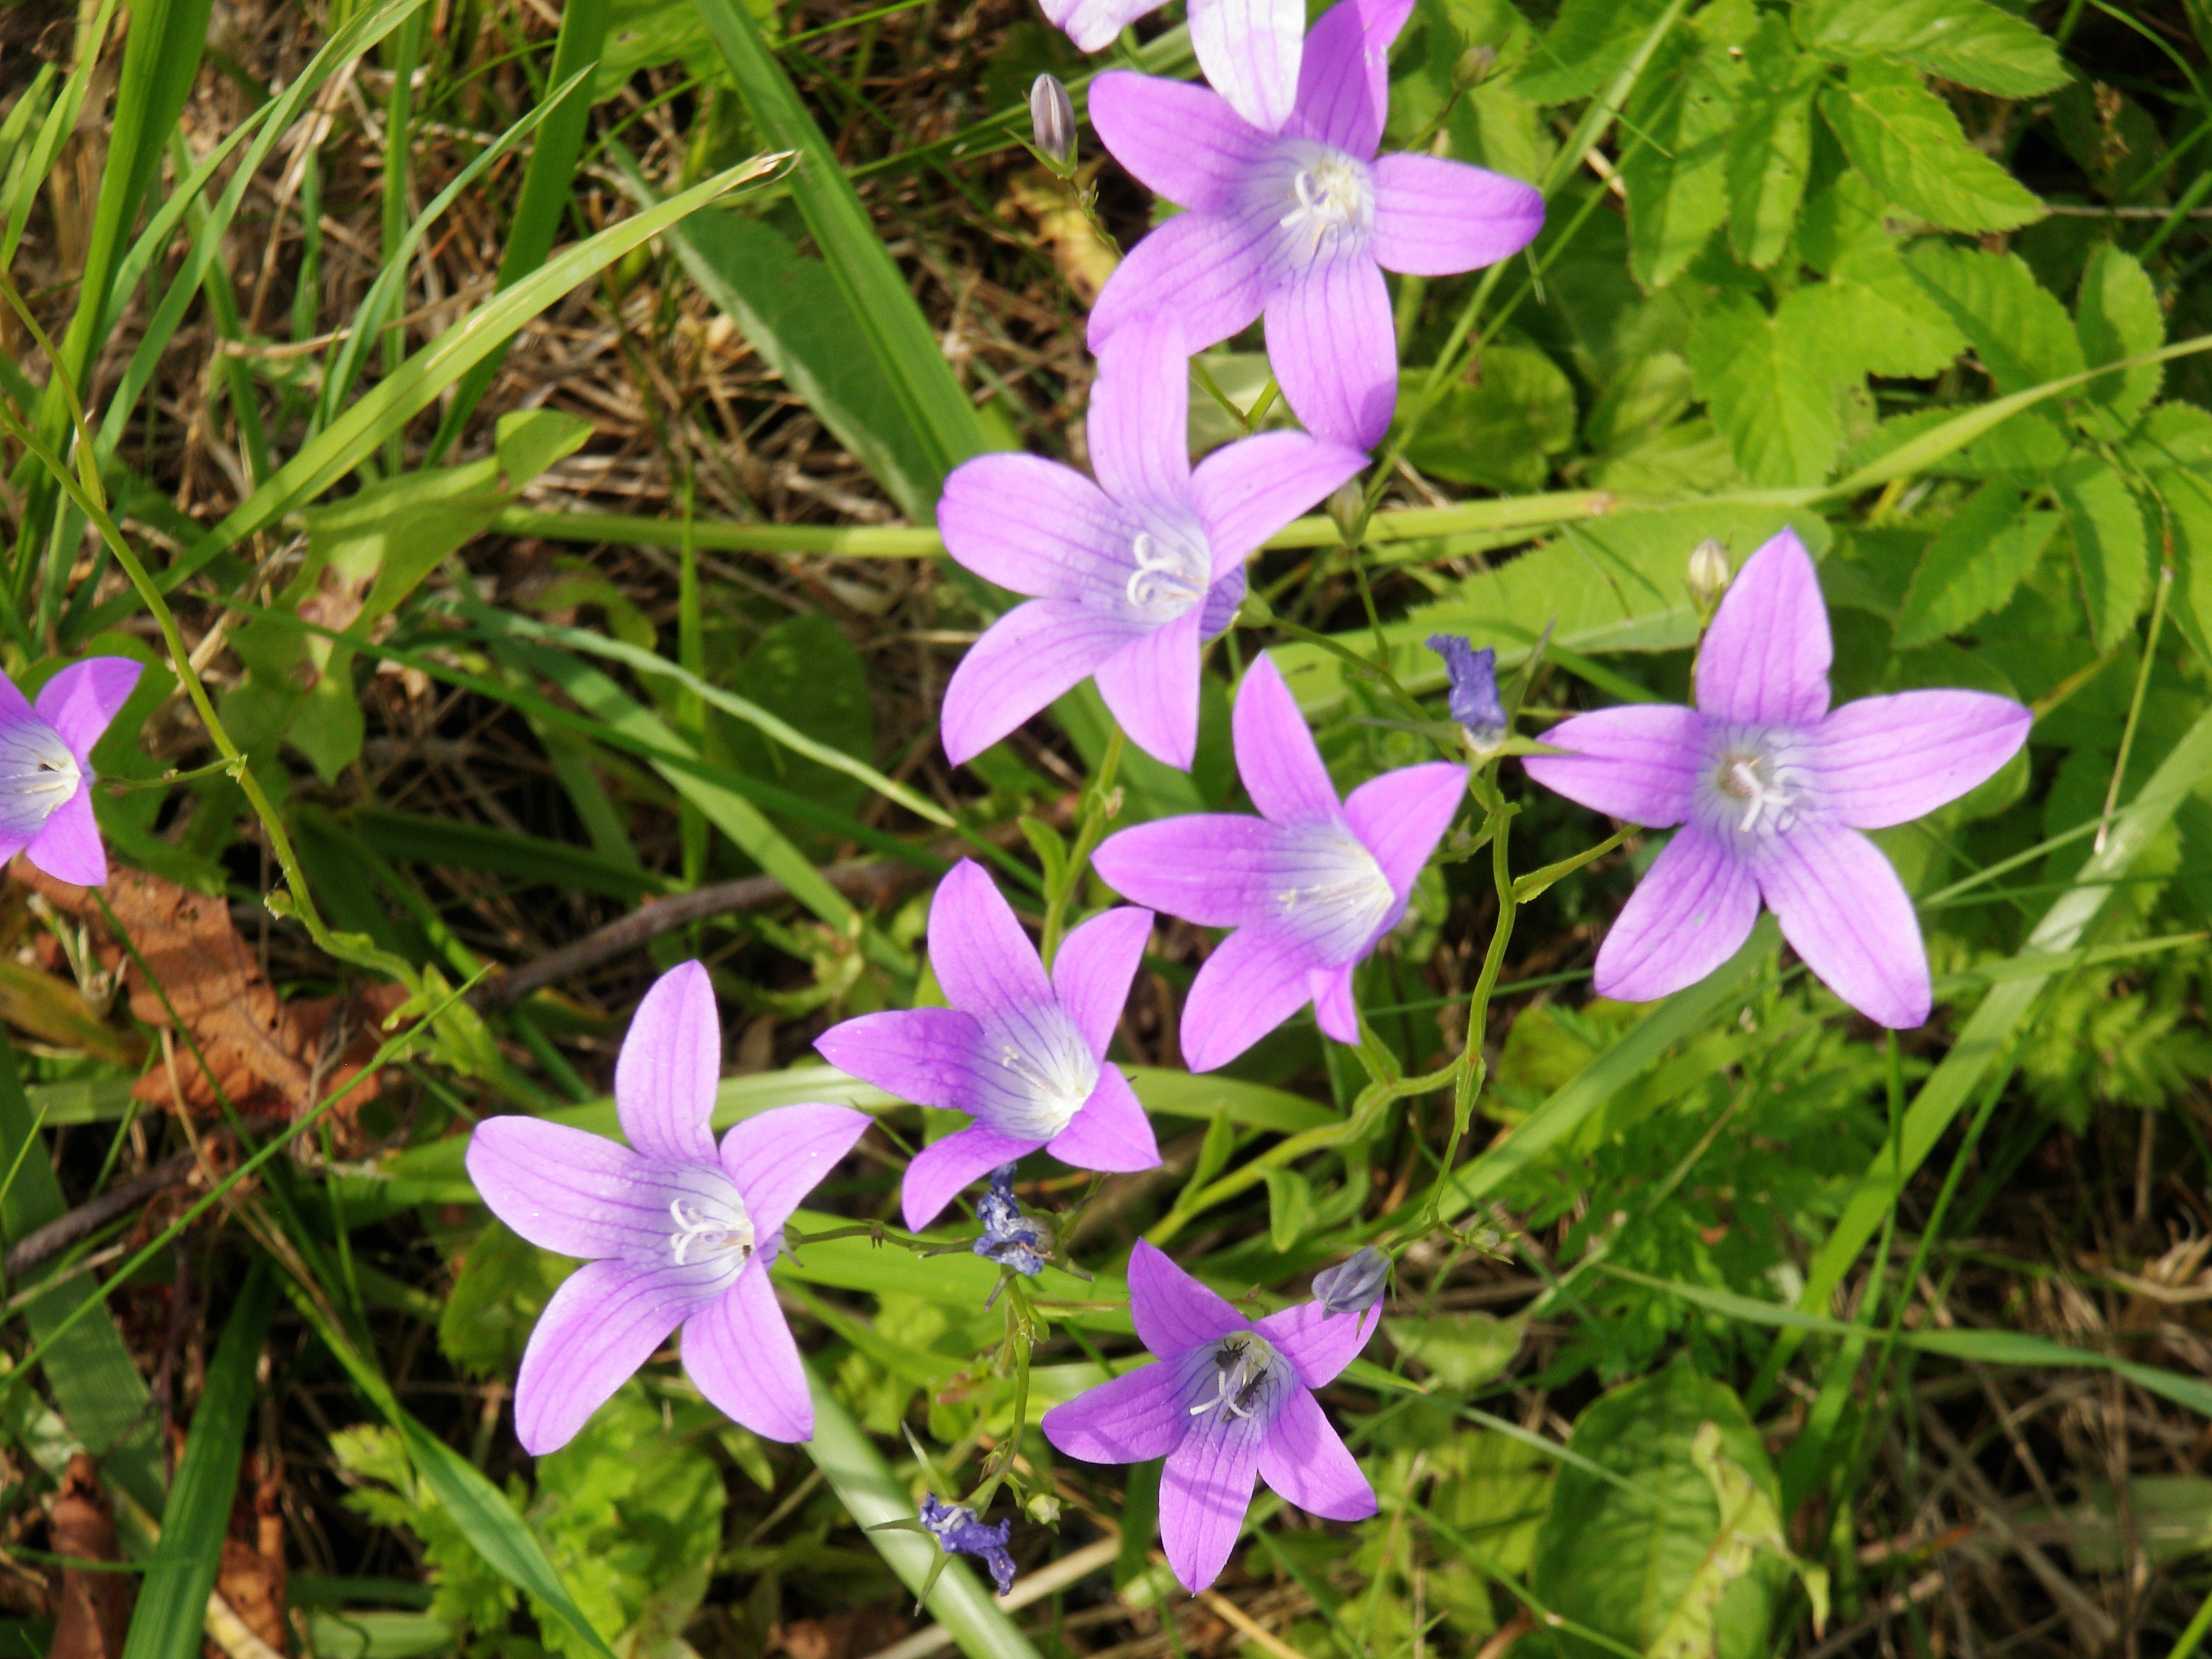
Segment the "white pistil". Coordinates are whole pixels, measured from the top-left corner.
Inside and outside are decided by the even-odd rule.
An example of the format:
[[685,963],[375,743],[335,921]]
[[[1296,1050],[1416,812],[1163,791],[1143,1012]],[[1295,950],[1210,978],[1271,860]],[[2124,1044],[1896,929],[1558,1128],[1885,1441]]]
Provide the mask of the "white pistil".
[[690,1252],[695,1249],[708,1255],[736,1252],[741,1262],[752,1253],[757,1240],[749,1215],[719,1216],[709,1213],[705,1206],[680,1196],[671,1202],[670,1213],[677,1229],[669,1237],[670,1255],[677,1266],[689,1265]]
[[1136,568],[1125,583],[1125,593],[1132,605],[1146,610],[1170,603],[1179,613],[1202,595],[1207,581],[1205,562],[1196,552],[1175,538],[1157,538],[1149,532],[1139,532],[1133,540],[1132,552]]
[[1812,781],[1786,733],[1738,731],[1719,745],[1711,759],[1708,775],[1712,803],[1728,815],[1738,836],[1783,832],[1790,829],[1804,806]]

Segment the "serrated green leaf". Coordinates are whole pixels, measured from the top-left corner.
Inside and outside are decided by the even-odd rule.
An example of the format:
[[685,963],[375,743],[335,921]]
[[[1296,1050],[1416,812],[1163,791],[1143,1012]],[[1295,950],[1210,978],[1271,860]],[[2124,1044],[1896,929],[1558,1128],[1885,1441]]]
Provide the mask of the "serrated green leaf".
[[2027,98],[2064,84],[2069,77],[2053,42],[2021,18],[1979,0],[1826,0],[1796,13],[1798,33],[1808,47],[1843,58],[1878,58],[1909,64],[1948,80],[2007,98]]
[[2081,346],[2061,302],[2037,283],[2032,271],[2019,257],[1924,241],[1912,248],[1905,260],[1909,271],[1970,343],[2000,392],[2008,396],[2085,371]]
[[1521,98],[1539,105],[1564,103],[1595,94],[1626,64],[1650,28],[1667,9],[1667,0],[1565,0],[1552,28],[1537,42],[1510,87]]
[[[2135,256],[2108,242],[2093,253],[2083,273],[2077,305],[2076,330],[2087,368],[2154,351],[2165,342],[2165,319],[2150,278]],[[2162,366],[2153,362],[2092,380],[2085,389],[2088,397],[2110,410],[2124,425],[2132,422],[2156,394],[2163,379]]]
[[1830,341],[1837,355],[1850,358],[1858,372],[1886,376],[1926,378],[1942,372],[1966,344],[1966,337],[1913,278],[1892,239],[1878,231],[1843,252],[1834,263],[1827,283],[1800,290],[1791,297],[1803,308],[1805,327]]
[[1811,161],[1811,94],[1809,90],[1762,94],[1748,99],[1737,113],[1728,143],[1726,183],[1731,206],[1729,221],[1729,243],[1740,261],[1759,269],[1767,269],[1779,258],[1796,223]]
[[1524,347],[1492,346],[1480,354],[1479,383],[1455,382],[1432,407],[1407,451],[1407,461],[1427,476],[1512,493],[1540,489],[1550,470],[1546,458],[1566,449],[1573,441],[1576,421],[1575,390],[1565,373],[1544,353]]
[[1662,288],[1677,277],[1729,216],[1730,139],[1735,125],[1737,100],[1749,78],[1741,59],[1741,40],[1751,33],[1753,13],[1742,0],[1723,0],[1688,30],[1678,30],[1656,53],[1631,102],[1624,123],[1631,130],[1619,171],[1627,195],[1632,271],[1646,289]]
[[2086,596],[2095,643],[2101,653],[2117,644],[2149,599],[2149,552],[2141,510],[2127,484],[2099,458],[2083,456],[2058,471],[2051,481],[2068,523]]
[[1972,232],[2011,229],[2043,216],[2043,204],[1995,161],[1968,143],[1949,106],[1923,85],[1913,70],[1870,59],[1854,64],[1844,84],[1831,86],[1821,96],[1821,108],[1853,162],[1890,202],[1944,228]]
[[2176,585],[2168,610],[2203,660],[2212,660],[2212,483],[2193,472],[2176,471],[2157,478],[2154,486],[2163,510],[2164,523],[2170,534]]
[[2129,465],[2151,473],[2185,466],[2203,472],[2212,469],[2212,412],[2186,402],[2167,401],[2151,410],[2122,449]]
[[1687,356],[1698,390],[1745,472],[1756,484],[1810,485],[1825,477],[1840,442],[1829,347],[1814,330],[1819,321],[1788,300],[1773,317],[1745,294],[1723,294],[1706,308],[1692,331]]
[[1528,1323],[1525,1315],[1504,1318],[1477,1310],[1421,1316],[1385,1318],[1383,1328],[1403,1355],[1418,1362],[1446,1389],[1464,1393],[1489,1382],[1506,1370],[1522,1344]]
[[2062,520],[2059,513],[2030,510],[2027,494],[2012,483],[2000,481],[1984,483],[1964,503],[1923,550],[1901,606],[1892,643],[1904,650],[1959,631],[1969,623],[2002,607],[2034,563]]

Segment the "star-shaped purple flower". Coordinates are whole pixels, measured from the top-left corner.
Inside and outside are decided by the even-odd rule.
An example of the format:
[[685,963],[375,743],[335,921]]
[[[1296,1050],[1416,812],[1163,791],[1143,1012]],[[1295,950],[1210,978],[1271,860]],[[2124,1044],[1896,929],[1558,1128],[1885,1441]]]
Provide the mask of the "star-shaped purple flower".
[[94,774],[90,754],[135,688],[143,665],[128,659],[99,656],[60,669],[41,689],[34,704],[26,699],[12,680],[0,674],[0,863],[22,852],[36,867],[59,880],[88,886],[104,885],[108,870],[90,799]]
[[2024,744],[2033,713],[2010,699],[1972,690],[1927,690],[1869,697],[1828,710],[1832,638],[1814,564],[1793,532],[1785,530],[1753,554],[1723,598],[1695,664],[1695,708],[1638,703],[1576,716],[1549,730],[1543,741],[1576,754],[1526,757],[1528,775],[1553,791],[1628,823],[1681,827],[1651,866],[1606,938],[1595,962],[1595,990],[1627,1001],[1658,999],[1698,981],[1734,954],[1751,931],[1763,897],[1807,967],[1845,1001],[1881,1025],[1905,1029],[1924,1022],[1931,1006],[1929,974],[1911,902],[1885,855],[1861,831],[1905,823],[1956,799],[1993,775]]
[[709,1128],[722,1053],[716,1008],[705,968],[689,961],[659,977],[639,1006],[616,1061],[617,1112],[629,1145],[520,1115],[490,1118],[476,1127],[465,1158],[469,1176],[495,1216],[533,1244],[587,1261],[555,1292],[527,1342],[515,1388],[515,1429],[525,1449],[541,1455],[563,1445],[680,1324],[683,1367],[709,1402],[761,1437],[793,1443],[811,1437],[814,1416],[805,1372],[769,1278],[787,1217],[860,1139],[870,1119],[845,1106],[800,1103],[761,1112],[730,1128],[717,1150]]
[[902,1212],[909,1231],[927,1227],[963,1186],[1042,1147],[1074,1167],[1120,1173],[1156,1167],[1161,1159],[1148,1120],[1123,1073],[1104,1058],[1154,919],[1149,911],[1120,907],[1081,923],[1063,939],[1049,976],[1010,907],[980,865],[963,860],[944,878],[932,901],[927,933],[929,961],[951,1006],[879,1012],[843,1022],[817,1040],[816,1048],[833,1066],[907,1100],[969,1113],[975,1121],[924,1148],[907,1167],[902,1187]]
[[1139,319],[1102,349],[1085,428],[1096,483],[1066,465],[1032,455],[995,453],[968,460],[948,477],[938,519],[950,556],[985,579],[1033,598],[1001,617],[966,653],[946,689],[940,722],[947,757],[962,764],[1089,676],[1132,741],[1162,762],[1188,770],[1196,750],[1200,643],[1227,628],[1245,592],[1244,561],[1270,537],[1360,471],[1366,458],[1358,451],[1291,431],[1264,433],[1221,447],[1193,469],[1187,448],[1188,368],[1182,325],[1167,314]]
[[1383,438],[1395,404],[1396,333],[1382,270],[1435,276],[1468,271],[1506,258],[1531,242],[1544,221],[1541,194],[1526,184],[1466,164],[1413,152],[1376,156],[1387,108],[1387,54],[1413,0],[1342,0],[1319,20],[1304,47],[1295,106],[1278,133],[1251,124],[1214,92],[1189,83],[1113,70],[1097,78],[1090,92],[1091,120],[1108,150],[1145,185],[1187,210],[1151,231],[1118,266],[1095,304],[1088,330],[1094,353],[1146,313],[1172,309],[1194,350],[1228,339],[1264,314],[1269,362],[1287,404],[1311,433],[1364,449]]
[[1207,1588],[1221,1572],[1242,1530],[1257,1476],[1285,1500],[1325,1520],[1358,1521],[1378,1510],[1372,1488],[1314,1397],[1359,1353],[1380,1322],[1375,1312],[1331,1315],[1316,1301],[1298,1304],[1254,1322],[1176,1266],[1161,1250],[1139,1240],[1129,1261],[1131,1310],[1139,1337],[1160,1363],[1127,1372],[1046,1413],[1040,1425],[1055,1449],[1092,1463],[1127,1463],[1165,1457],[1158,1505],[1163,1547],[1177,1579],[1194,1595]]
[[1262,816],[1195,814],[1136,825],[1109,837],[1094,854],[1093,866],[1109,884],[1135,902],[1204,926],[1237,929],[1203,963],[1186,1002],[1179,1036],[1185,1061],[1193,1072],[1212,1070],[1233,1059],[1312,1000],[1322,1030],[1346,1044],[1359,1041],[1352,970],[1404,915],[1414,879],[1448,827],[1466,787],[1464,768],[1452,763],[1427,763],[1389,772],[1357,787],[1340,804],[1311,734],[1273,661],[1262,653],[1247,672],[1232,711],[1232,740],[1242,782]]
[[[1191,0],[1187,9],[1191,46],[1207,80],[1237,112],[1256,127],[1273,133],[1291,114],[1299,82],[1306,14],[1304,0]],[[1045,15],[1085,52],[1096,53],[1112,46],[1123,27],[1158,8],[1163,0],[1042,0]]]

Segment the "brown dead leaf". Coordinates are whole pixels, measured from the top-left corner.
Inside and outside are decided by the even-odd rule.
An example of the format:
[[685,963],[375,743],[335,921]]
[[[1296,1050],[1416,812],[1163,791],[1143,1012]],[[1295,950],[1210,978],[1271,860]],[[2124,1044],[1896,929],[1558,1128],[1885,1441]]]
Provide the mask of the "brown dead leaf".
[[886,1607],[872,1607],[822,1618],[800,1620],[775,1626],[770,1632],[769,1650],[787,1653],[793,1659],[855,1659],[856,1656],[872,1654],[905,1633],[910,1623]]
[[[123,1650],[135,1601],[136,1580],[131,1573],[63,1568],[49,1659],[118,1659]],[[81,1453],[72,1458],[50,1511],[49,1526],[52,1553],[71,1559],[119,1561],[115,1530],[93,1459]]]
[[[205,1060],[204,1068],[181,1042],[169,1064],[155,1065],[132,1091],[147,1104],[173,1109],[180,1092],[184,1109],[196,1117],[217,1115],[219,1089],[244,1117],[296,1116],[325,1094],[352,1085],[337,1109],[345,1120],[380,1091],[380,1079],[362,1074],[380,1039],[380,1021],[404,999],[404,988],[385,985],[356,996],[282,1000],[262,971],[256,955],[234,927],[226,900],[186,890],[144,872],[115,867],[104,890],[57,881],[19,856],[9,867],[16,879],[43,896],[57,911],[86,921],[101,967],[122,973],[135,1017],[158,1030],[182,1026]],[[102,894],[144,963],[143,972],[112,937],[94,895]]]
[[[1010,184],[1007,203],[1001,205],[1002,215],[1009,204],[1036,222],[1036,236],[1079,301],[1087,306],[1094,301],[1117,265],[1118,257],[1081,210],[1070,201],[1067,185],[1041,167],[1017,176]],[[1078,171],[1077,183],[1088,185],[1097,169],[1096,162]]]
[[[258,1638],[281,1653],[286,1648],[286,1571],[280,1466],[265,1462],[260,1454],[248,1454],[241,1464],[240,1482],[222,1549],[216,1589],[240,1621]],[[224,1659],[221,1650],[210,1643],[205,1649],[207,1659]]]

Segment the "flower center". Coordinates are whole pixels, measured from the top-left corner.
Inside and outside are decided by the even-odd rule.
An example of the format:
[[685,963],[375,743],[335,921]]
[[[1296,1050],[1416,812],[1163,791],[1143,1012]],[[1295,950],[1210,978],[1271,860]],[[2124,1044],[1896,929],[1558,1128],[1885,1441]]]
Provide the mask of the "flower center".
[[1727,732],[1711,751],[1705,775],[1710,821],[1725,823],[1740,836],[1768,836],[1786,831],[1796,823],[1812,793],[1812,777],[1786,732],[1738,730]]
[[1178,616],[1202,596],[1208,584],[1211,560],[1200,550],[1176,536],[1157,536],[1149,531],[1138,532],[1131,546],[1135,566],[1124,587],[1130,604],[1142,610],[1170,608]]
[[36,832],[48,817],[76,793],[83,779],[76,760],[57,734],[41,721],[0,727],[0,831],[27,836]]
[[1280,1364],[1279,1355],[1266,1340],[1252,1332],[1239,1332],[1218,1340],[1212,1352],[1213,1393],[1187,1408],[1187,1415],[1199,1417],[1218,1409],[1222,1417],[1249,1418],[1269,1403],[1264,1388]]
[[742,1266],[756,1248],[755,1229],[743,1201],[732,1189],[726,1196],[708,1197],[696,1194],[672,1200],[669,1211],[676,1229],[667,1238],[671,1260],[678,1267],[734,1254],[734,1266]]
[[1307,263],[1318,258],[1324,248],[1352,236],[1365,234],[1372,222],[1374,201],[1369,167],[1349,155],[1318,145],[1299,145],[1293,157],[1295,170],[1289,175],[1286,198],[1277,224],[1285,234],[1285,248]]
[[995,1086],[980,1114],[1000,1132],[1025,1139],[1049,1140],[1064,1129],[1097,1086],[1098,1061],[1061,1008],[1053,1005],[1016,1012],[986,1024],[981,1058]]
[[1291,854],[1280,872],[1284,884],[1274,895],[1282,915],[1306,934],[1329,966],[1352,959],[1368,947],[1397,905],[1397,896],[1373,854],[1343,825],[1333,823],[1316,825]]

